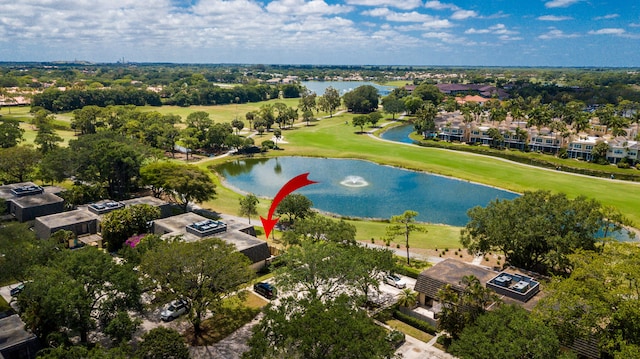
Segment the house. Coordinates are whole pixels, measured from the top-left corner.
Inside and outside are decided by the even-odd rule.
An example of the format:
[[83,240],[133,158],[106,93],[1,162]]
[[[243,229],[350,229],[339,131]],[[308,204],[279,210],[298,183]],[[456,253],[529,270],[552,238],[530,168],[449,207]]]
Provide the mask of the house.
[[33,220],[37,217],[62,212],[64,209],[64,200],[55,194],[62,190],[57,187],[42,187],[30,182],[23,182],[0,186],[0,198],[5,199],[5,212],[16,218],[20,222],[24,222]]
[[587,161],[591,161],[593,158],[592,153],[591,153],[593,149],[599,142],[603,141],[601,137],[588,136],[580,137],[569,142],[567,152],[568,157],[575,159],[581,159]]
[[257,270],[266,265],[271,255],[266,241],[261,240],[256,237],[254,227],[251,225],[240,222],[232,218],[223,217],[223,220],[212,220],[198,214],[191,212],[182,214],[157,220],[153,222],[153,233],[165,236],[181,236],[186,242],[196,241],[206,238],[214,237],[219,238],[228,243],[235,245],[238,251],[246,255],[252,261],[252,268]]
[[492,141],[492,137],[489,136],[489,132],[490,126],[477,126],[471,125],[473,126],[470,131],[469,138],[469,143],[479,143],[484,145],[488,145]]
[[473,275],[480,280],[481,283],[486,283],[497,275],[495,271],[453,259],[446,259],[423,271],[418,277],[414,289],[418,294],[418,303],[423,306],[432,307],[438,307],[437,295],[438,291],[449,283],[455,291],[463,292],[462,281],[463,277]]
[[139,197],[121,201],[126,207],[142,204],[150,205],[150,206],[158,208],[160,211],[160,218],[165,218],[171,216],[173,212],[171,204],[158,198],[151,196],[146,196],[142,197]]
[[636,163],[640,159],[638,155],[640,148],[640,146],[637,141],[630,141],[623,137],[619,137],[612,140],[608,141],[609,149],[607,152],[607,160],[611,163],[615,164],[619,163],[622,159],[626,158],[632,163]]
[[543,128],[539,130],[533,129],[529,131],[529,146],[530,150],[535,152],[537,151],[547,153],[557,153],[563,144],[563,138],[560,134],[551,132],[548,128]]
[[78,237],[97,233],[98,229],[98,215],[88,210],[82,208],[71,211],[54,214],[45,216],[37,217],[34,223],[34,230],[37,237],[41,239],[46,239],[50,238],[52,234],[58,231],[63,230],[71,231]]
[[32,333],[26,330],[24,323],[16,313],[0,319],[0,358],[7,359],[31,359],[36,357],[36,353],[40,348],[40,344],[36,336]]

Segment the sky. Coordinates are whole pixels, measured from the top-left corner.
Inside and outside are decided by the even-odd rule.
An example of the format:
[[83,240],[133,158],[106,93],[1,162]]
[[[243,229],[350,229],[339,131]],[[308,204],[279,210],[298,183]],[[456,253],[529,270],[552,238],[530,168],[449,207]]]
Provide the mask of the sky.
[[490,66],[640,67],[640,1],[636,0],[428,0],[113,0],[0,0],[0,61],[84,61],[112,63],[123,60],[129,62],[357,65]]

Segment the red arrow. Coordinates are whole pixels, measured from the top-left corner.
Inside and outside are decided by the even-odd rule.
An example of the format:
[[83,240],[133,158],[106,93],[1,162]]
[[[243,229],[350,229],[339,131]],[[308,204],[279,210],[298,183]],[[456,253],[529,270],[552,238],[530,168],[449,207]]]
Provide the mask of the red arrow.
[[307,177],[310,173],[305,173],[295,177],[290,180],[279,190],[274,199],[268,213],[268,218],[266,219],[261,216],[260,218],[262,222],[265,232],[267,238],[268,238],[276,223],[278,222],[279,218],[272,218],[275,211],[279,203],[288,195],[294,191],[302,187],[312,184],[317,183],[316,181],[310,181]]

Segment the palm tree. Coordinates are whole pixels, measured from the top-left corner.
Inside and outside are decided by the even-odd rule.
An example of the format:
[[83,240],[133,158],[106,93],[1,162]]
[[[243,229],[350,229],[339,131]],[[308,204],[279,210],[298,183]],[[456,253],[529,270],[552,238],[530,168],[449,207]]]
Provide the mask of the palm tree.
[[399,294],[397,303],[402,307],[411,308],[412,308],[416,305],[418,293],[409,288],[404,288]]

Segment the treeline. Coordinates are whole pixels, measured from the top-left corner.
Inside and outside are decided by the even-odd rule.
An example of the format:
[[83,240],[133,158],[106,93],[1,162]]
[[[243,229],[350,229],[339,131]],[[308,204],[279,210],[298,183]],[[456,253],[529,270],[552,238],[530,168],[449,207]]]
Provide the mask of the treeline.
[[61,90],[52,88],[34,96],[32,102],[32,107],[40,107],[54,113],[71,111],[92,105],[103,107],[114,105],[157,106],[161,106],[162,104],[159,94],[146,90],[131,88],[105,89],[75,89]]
[[187,107],[193,105],[214,105],[238,103],[257,102],[283,97],[284,98],[295,98],[300,97],[303,89],[299,84],[288,84],[275,86],[263,84],[235,86],[227,88],[217,86],[205,81],[201,81],[190,85],[186,82],[181,85],[177,82],[163,88],[161,93],[163,100],[163,104]]
[[628,100],[634,102],[640,102],[640,92],[632,86],[619,83],[611,86],[606,86],[592,85],[588,87],[574,86],[561,86],[554,84],[535,84],[528,82],[519,82],[511,89],[507,91],[513,98],[520,97],[524,98],[533,97],[540,97],[540,102],[548,104],[554,102],[566,104],[571,101],[580,101],[588,105],[609,104],[613,104],[617,105],[621,100]]

